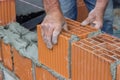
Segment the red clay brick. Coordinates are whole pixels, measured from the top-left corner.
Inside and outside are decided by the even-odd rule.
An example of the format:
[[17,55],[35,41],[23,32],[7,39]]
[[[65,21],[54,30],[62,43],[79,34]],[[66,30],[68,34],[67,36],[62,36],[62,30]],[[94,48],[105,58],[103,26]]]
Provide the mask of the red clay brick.
[[[50,68],[54,70],[66,78],[69,78],[70,74],[69,76],[69,71],[68,67],[69,69],[68,65],[69,67],[68,58],[68,54],[69,42],[71,34],[75,34],[78,35],[79,38],[86,38],[89,33],[96,31],[97,30],[89,26],[83,27],[80,26],[80,23],[69,19],[66,19],[67,23],[68,23],[68,27],[69,31],[65,32],[67,31],[62,31],[61,35],[60,35],[58,40],[58,44],[54,46],[52,50],[49,50],[44,43],[44,42],[41,36],[41,31],[40,26],[39,24],[37,28],[38,32],[37,30],[38,34],[38,41],[39,57],[39,61]],[[89,27],[89,31],[88,29]]]
[[11,52],[11,48],[9,44],[5,44],[2,40],[2,49],[3,61],[4,66],[11,70],[13,70],[12,57]]
[[0,72],[0,80],[3,80],[3,73],[1,69]]
[[2,41],[0,39],[0,63],[2,60]]
[[32,71],[32,61],[29,59],[22,56],[18,53],[18,50],[17,52],[14,48],[13,50],[14,58],[14,71],[16,75],[21,79],[19,80],[33,80]]
[[16,16],[15,7],[15,0],[1,0],[0,3],[0,25],[5,25],[16,20]]
[[120,65],[118,65],[117,68],[117,79],[115,80],[120,80]]
[[54,76],[44,69],[37,67],[36,68],[36,80],[57,80]]
[[111,61],[104,61],[106,60],[102,59],[94,54],[94,52],[90,50],[89,51],[87,47],[87,50],[86,47],[82,48],[84,47],[80,47],[77,45],[73,44],[72,49],[72,80],[112,80],[110,69],[110,63],[114,61],[110,60]]
[[[59,41],[58,45],[55,45],[53,50],[51,50],[47,49],[47,48],[42,39],[41,38],[40,29],[38,26],[38,33],[39,31],[38,36],[38,41],[39,39],[38,43],[39,47],[38,45],[39,51],[39,61],[41,62],[50,68],[56,71],[61,74],[67,78],[69,77],[68,66],[68,43],[69,37],[63,36],[65,35],[60,35],[59,40]],[[64,47],[63,45],[64,43]]]
[[[72,44],[72,80],[112,80],[111,69],[110,71],[111,65],[111,63],[113,63],[117,61],[117,59],[120,59],[120,52],[118,52],[119,46],[118,46],[112,43],[116,43],[115,41],[117,38],[110,36],[107,34],[101,34],[103,35],[99,35],[93,38],[85,39],[78,42]],[[117,75],[119,75],[119,68],[118,66]],[[93,44],[95,43],[97,42],[97,44]],[[102,37],[105,36],[107,37]]]

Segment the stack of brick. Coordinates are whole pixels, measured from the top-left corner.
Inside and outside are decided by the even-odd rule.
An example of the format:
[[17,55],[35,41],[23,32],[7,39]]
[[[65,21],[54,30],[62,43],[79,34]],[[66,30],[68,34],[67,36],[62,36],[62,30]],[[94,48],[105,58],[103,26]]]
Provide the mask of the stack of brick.
[[[117,38],[109,35],[107,34],[101,34],[94,37],[94,36],[90,38],[87,38],[90,33],[96,31],[95,29],[88,27],[90,26],[82,27],[81,28],[80,23],[67,19],[68,27],[69,31],[65,32],[63,31],[59,37],[58,44],[54,46],[55,47],[51,50],[47,49],[44,43],[40,34],[40,26],[38,26],[38,41],[39,57],[39,61],[43,64],[47,66],[51,69],[55,71],[60,74],[60,75],[66,79],[79,80],[118,80],[120,79],[119,77],[120,65],[119,67],[120,61],[119,62],[120,57],[120,53],[119,49],[120,43],[120,39]],[[42,75],[43,80],[45,75],[45,79],[49,78],[49,80],[54,80],[52,74],[51,77],[47,74],[47,70],[46,73],[44,72],[39,68],[39,70],[41,74],[44,73],[44,75]],[[78,38],[83,40],[77,41],[76,42],[76,37],[71,37],[72,35],[76,35],[77,37]]]
[[[71,77],[71,43],[78,40],[77,38],[82,39],[87,38],[88,34],[92,33],[93,32],[98,31],[92,27],[88,26],[84,27],[80,26],[80,23],[69,19],[66,19],[66,23],[67,21],[69,31],[62,31],[61,35],[59,37],[58,44],[54,46],[52,50],[47,49],[46,45],[45,45],[43,40],[42,39],[40,27],[40,25],[38,25],[38,30],[37,28],[38,32],[37,30],[38,34],[38,41],[39,57],[39,61],[43,64],[47,66],[51,69],[57,72],[62,76],[67,79],[70,79]],[[47,72],[46,75],[47,77]],[[41,71],[40,69],[39,71]],[[52,80],[51,78],[50,80]],[[76,35],[78,36],[75,36]]]
[[15,0],[0,0],[0,25],[5,25],[16,20],[16,16],[15,7]]

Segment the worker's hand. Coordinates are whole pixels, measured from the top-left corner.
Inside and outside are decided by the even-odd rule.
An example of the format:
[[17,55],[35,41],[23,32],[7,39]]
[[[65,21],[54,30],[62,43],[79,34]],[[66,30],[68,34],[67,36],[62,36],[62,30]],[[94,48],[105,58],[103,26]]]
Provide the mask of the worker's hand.
[[58,36],[60,33],[62,29],[68,30],[67,29],[67,24],[66,24],[64,16],[63,17],[62,13],[55,11],[57,12],[51,12],[47,14],[43,21],[41,25],[41,29],[42,35],[44,41],[47,46],[47,48],[52,49],[53,45],[57,43]]
[[93,26],[97,29],[98,29],[102,28],[103,24],[103,12],[96,8],[94,9],[90,12],[88,16],[81,24],[83,26],[85,26],[89,24],[92,26]]

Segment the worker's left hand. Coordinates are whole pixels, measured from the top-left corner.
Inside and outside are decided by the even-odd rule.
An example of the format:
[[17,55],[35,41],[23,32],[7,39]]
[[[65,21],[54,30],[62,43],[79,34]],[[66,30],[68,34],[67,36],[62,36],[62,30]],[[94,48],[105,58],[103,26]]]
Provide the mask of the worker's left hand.
[[83,26],[85,26],[89,24],[92,26],[93,26],[97,29],[98,29],[102,28],[103,24],[103,12],[96,8],[94,8],[89,14],[87,18],[80,24]]

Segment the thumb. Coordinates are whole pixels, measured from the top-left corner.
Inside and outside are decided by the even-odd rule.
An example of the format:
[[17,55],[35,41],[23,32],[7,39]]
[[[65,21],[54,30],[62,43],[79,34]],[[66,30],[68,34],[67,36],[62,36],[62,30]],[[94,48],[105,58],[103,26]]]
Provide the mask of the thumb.
[[85,26],[89,24],[90,22],[90,18],[88,16],[88,18],[84,20],[81,24],[83,26]]

